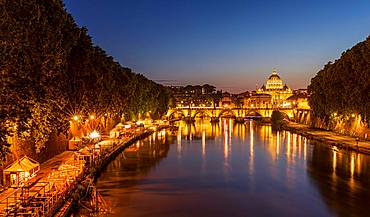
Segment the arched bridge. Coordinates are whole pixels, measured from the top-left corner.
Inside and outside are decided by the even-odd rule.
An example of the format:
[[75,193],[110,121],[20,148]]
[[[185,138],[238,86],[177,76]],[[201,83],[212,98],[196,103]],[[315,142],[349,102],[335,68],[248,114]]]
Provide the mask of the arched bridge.
[[217,120],[222,117],[233,117],[237,119],[241,119],[250,117],[253,118],[270,118],[273,111],[276,110],[283,112],[291,119],[294,115],[294,109],[290,108],[256,108],[252,107],[248,108],[238,108],[216,107],[177,107],[175,108],[169,109],[166,116],[168,120],[172,120],[180,117],[186,120],[193,120],[197,117],[202,117],[206,116],[211,118],[211,120]]

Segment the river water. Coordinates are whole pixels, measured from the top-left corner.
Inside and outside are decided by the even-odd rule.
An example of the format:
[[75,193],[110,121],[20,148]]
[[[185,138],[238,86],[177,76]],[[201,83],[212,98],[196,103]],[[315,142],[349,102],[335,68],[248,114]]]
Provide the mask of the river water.
[[178,132],[162,131],[154,134],[148,138],[138,142],[115,159],[97,181],[97,189],[111,209],[109,216],[148,217],[182,217],[205,216],[214,217],[233,216],[338,216],[344,217],[359,216],[370,216],[370,157],[364,155],[337,149],[323,144],[318,144],[298,135],[285,131],[273,132],[270,126],[260,125],[253,121],[242,124],[234,124],[232,120],[224,119],[218,124],[200,120],[191,126],[180,122]]

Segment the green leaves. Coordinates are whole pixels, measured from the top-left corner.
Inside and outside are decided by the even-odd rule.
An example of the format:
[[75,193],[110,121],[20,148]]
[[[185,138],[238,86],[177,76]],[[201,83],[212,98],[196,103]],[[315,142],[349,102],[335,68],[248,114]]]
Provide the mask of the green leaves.
[[342,54],[341,58],[332,63],[329,62],[311,81],[309,88],[311,95],[309,102],[315,116],[325,120],[329,121],[331,114],[335,114],[347,116],[354,114],[360,114],[369,125],[370,105],[370,36],[363,42],[359,43]]
[[35,151],[40,152],[45,147],[45,143],[50,139],[50,135],[56,132],[67,134],[72,116],[76,114],[86,117],[90,114],[95,114],[97,118],[103,117],[107,118],[114,115],[105,115],[106,113],[118,115],[132,113],[136,115],[150,111],[162,113],[166,111],[169,99],[167,88],[157,84],[141,75],[133,73],[130,69],[123,67],[118,63],[102,49],[94,45],[85,27],[79,28],[70,14],[64,10],[62,0],[31,0],[27,1],[19,0],[10,1],[0,1],[0,28],[1,32],[0,47],[0,158],[7,153],[7,137],[15,134],[10,130],[9,125],[17,126],[16,134],[19,138],[32,144]]
[[273,111],[271,117],[272,129],[275,130],[282,130],[284,125],[286,125],[286,119],[285,121],[286,116],[287,115],[281,112],[276,110],[277,111]]

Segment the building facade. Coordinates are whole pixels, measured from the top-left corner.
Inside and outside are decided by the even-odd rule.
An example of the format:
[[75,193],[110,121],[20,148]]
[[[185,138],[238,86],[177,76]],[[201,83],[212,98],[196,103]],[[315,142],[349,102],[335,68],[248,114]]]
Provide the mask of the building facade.
[[202,85],[198,85],[176,86],[170,86],[169,88],[171,91],[173,97],[174,103],[173,103],[175,107],[210,107],[217,106],[222,96],[222,92],[216,90],[214,86],[207,84]]
[[244,106],[248,108],[271,108],[272,106],[271,102],[272,100],[271,95],[267,94],[254,94],[250,96],[245,98],[244,101]]

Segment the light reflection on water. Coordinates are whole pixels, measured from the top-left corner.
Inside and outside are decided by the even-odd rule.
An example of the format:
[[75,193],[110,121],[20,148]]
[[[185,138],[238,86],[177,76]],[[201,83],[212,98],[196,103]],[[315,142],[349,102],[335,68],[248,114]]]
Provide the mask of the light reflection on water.
[[273,132],[270,126],[258,124],[252,121],[245,124],[235,124],[229,119],[223,119],[216,125],[201,119],[192,125],[180,123],[178,132],[161,131],[129,148],[109,165],[98,181],[97,186],[100,192],[113,208],[113,216],[308,216],[368,216],[370,173],[369,168],[370,158],[364,155],[340,150],[321,144],[314,144],[302,136],[285,131]]

